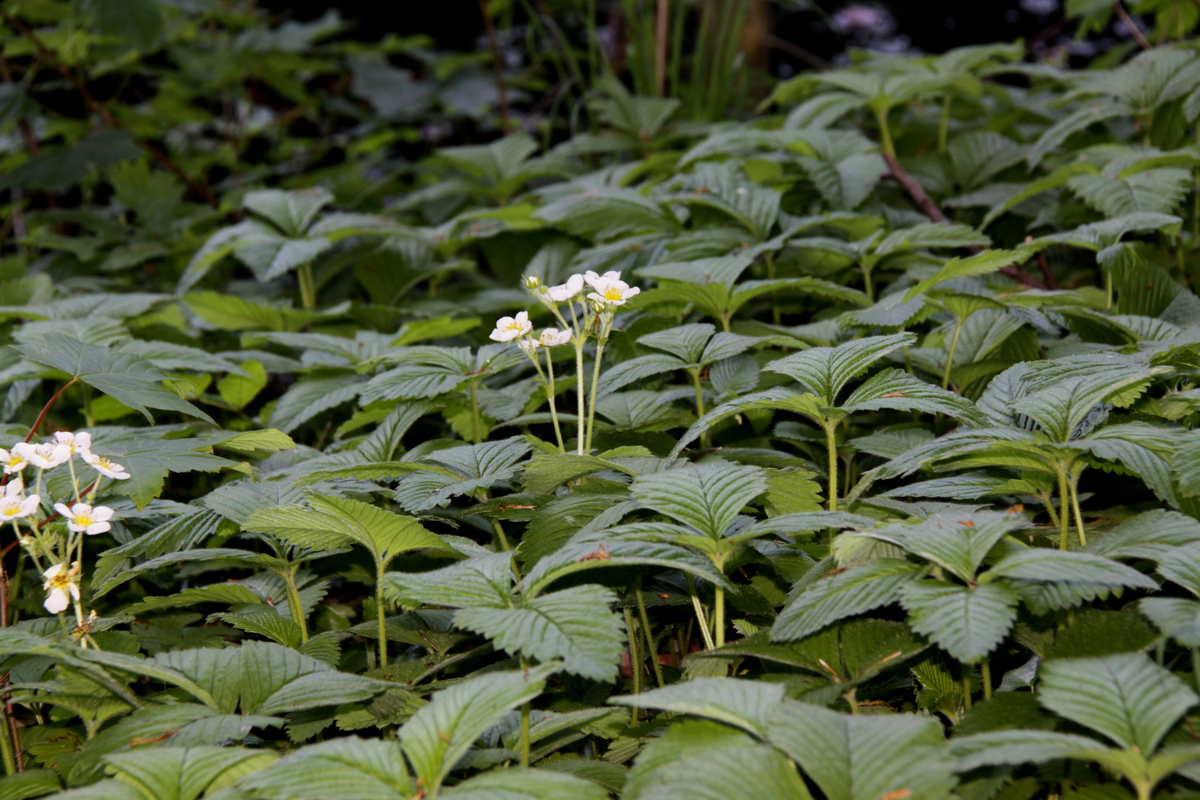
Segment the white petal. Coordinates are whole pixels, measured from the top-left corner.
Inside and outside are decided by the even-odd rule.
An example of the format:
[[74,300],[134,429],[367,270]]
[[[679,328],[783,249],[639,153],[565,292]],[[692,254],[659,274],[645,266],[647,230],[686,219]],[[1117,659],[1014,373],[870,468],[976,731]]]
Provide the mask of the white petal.
[[56,614],[66,610],[70,603],[67,593],[61,589],[55,588],[50,591],[44,603],[45,608],[51,613]]

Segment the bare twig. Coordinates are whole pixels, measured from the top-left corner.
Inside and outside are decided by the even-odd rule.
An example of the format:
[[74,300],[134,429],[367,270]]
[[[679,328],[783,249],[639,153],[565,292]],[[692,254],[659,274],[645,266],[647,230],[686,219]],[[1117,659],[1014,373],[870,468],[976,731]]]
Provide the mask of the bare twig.
[[1113,10],[1142,49],[1147,50],[1152,49],[1152,45],[1145,37],[1142,33],[1139,27],[1126,10],[1120,0],[1114,0],[1113,5]]
[[1058,288],[1057,282],[1051,269],[1044,252],[1038,252],[1037,257],[1038,264],[1044,280],[1048,288],[1054,290]]
[[[950,222],[945,215],[928,196],[923,189],[899,164],[895,157],[885,151],[881,153],[889,168],[888,176],[897,181],[906,191],[923,213],[935,222]],[[1038,289],[1048,289],[1047,285],[1013,266],[1000,268],[1000,273],[1021,284]],[[967,250],[973,254],[983,251],[979,246],[969,246]]]
[[[106,126],[122,130],[128,130],[108,109],[91,94],[86,85],[69,67],[58,59],[56,53],[44,43],[30,27],[7,12],[0,9],[0,18],[27,39],[44,59],[56,69],[74,88],[84,100],[91,111],[97,115]],[[218,201],[207,186],[195,181],[165,153],[147,139],[134,136],[136,143],[155,160],[186,184],[194,192],[214,208],[218,207]]]
[[24,441],[27,443],[33,438],[48,412],[67,389],[78,381],[78,377],[72,377],[72,379],[59,389],[46,403],[31,427]]
[[497,88],[502,131],[506,134],[511,131],[508,97],[503,68],[503,61],[498,38],[488,5],[488,0],[478,0],[478,4],[483,21],[491,52],[496,85]]
[[655,48],[655,65],[656,87],[657,96],[666,97],[667,61],[669,26],[669,0],[657,0]]
[[834,67],[831,63],[787,40],[772,34],[766,37],[766,43],[775,49],[792,56],[817,70],[829,70]]

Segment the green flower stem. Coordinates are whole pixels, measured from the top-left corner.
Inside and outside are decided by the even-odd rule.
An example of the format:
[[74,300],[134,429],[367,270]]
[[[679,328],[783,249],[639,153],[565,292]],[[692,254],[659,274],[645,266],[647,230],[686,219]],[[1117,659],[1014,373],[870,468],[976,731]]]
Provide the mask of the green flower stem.
[[952,99],[952,94],[947,91],[943,97],[939,128],[938,145],[938,152],[944,155],[947,151],[948,139],[948,132]]
[[[388,665],[388,642],[386,628],[386,619],[384,589],[382,581],[385,565],[377,562],[376,571],[376,582],[375,591],[379,661],[379,668]],[[302,630],[303,640],[307,640],[306,625]]]
[[968,666],[964,665],[961,683],[964,709],[969,710],[972,706],[972,701],[970,683],[970,675]]
[[[695,391],[695,401],[697,416],[698,419],[704,417],[706,409],[701,378],[699,369],[691,370],[690,371]],[[707,449],[710,445],[710,438],[706,430],[700,437],[700,447]]]
[[1060,467],[1058,473],[1059,494],[1060,502],[1059,514],[1060,532],[1059,550],[1068,550],[1069,520],[1068,504],[1070,495],[1066,467]]
[[527,768],[530,766],[531,751],[530,732],[531,701],[526,701],[521,708],[521,766]]
[[316,293],[311,264],[305,263],[298,268],[297,273],[298,281],[302,304],[305,309],[312,309],[316,307]]
[[1043,503],[1050,519],[1051,525],[1056,528],[1059,524],[1058,514],[1053,505],[1052,500],[1052,494],[1050,490],[1038,495],[1038,497]]
[[707,649],[713,649],[714,645],[702,604],[700,602],[696,589],[694,581],[690,573],[686,573],[687,586],[698,624]]
[[884,109],[880,110],[876,110],[875,114],[880,131],[881,143],[881,149],[886,153],[894,158],[896,154],[893,143],[887,118],[889,109]]
[[964,320],[956,320],[956,326],[952,337],[947,356],[947,361],[943,376],[942,387],[944,390],[948,390],[957,346],[963,325]]
[[585,381],[582,342],[575,342],[577,381],[577,455],[585,455],[585,427],[586,423],[585,410]]
[[1086,546],[1086,536],[1085,527],[1082,516],[1078,494],[1078,479],[1070,482],[1069,489],[1070,487],[1071,502],[1077,531],[1081,547]]
[[548,400],[552,421],[557,443],[561,452],[565,454],[565,446],[561,431],[556,408],[555,391],[555,380],[552,363],[552,360],[549,348],[546,348],[546,362],[548,377],[548,384],[547,388]]
[[594,429],[594,418],[602,358],[605,341],[598,339],[593,370],[591,391],[589,401],[586,444],[584,454],[590,454],[592,446],[592,437]]
[[[634,629],[634,617],[627,606],[625,612],[625,630],[629,632],[629,671],[634,677],[634,694],[642,694],[642,661],[637,651],[637,633]],[[633,709],[632,714],[632,721],[637,725],[637,709]]]
[[826,419],[823,423],[826,437],[828,464],[828,511],[837,511],[837,499],[838,467],[836,435],[835,423]]
[[635,594],[644,635],[646,639],[648,651],[655,677],[657,686],[662,689],[665,685],[661,666],[658,659],[657,650],[652,634],[643,594],[641,576],[635,581]]
[[12,776],[18,773],[16,754],[16,744],[13,740],[8,717],[10,710],[8,703],[0,703],[0,716],[4,717],[0,721],[0,760],[2,760],[6,776]]
[[715,646],[720,647],[725,644],[725,629],[724,588],[718,585],[714,587],[714,624]]
[[498,521],[499,520],[492,519],[492,524],[496,539],[496,545],[503,551],[510,551],[511,549],[510,545],[504,532]]
[[[281,573],[285,583],[285,589],[290,611],[292,618],[300,628],[302,642],[306,642],[308,638],[308,630],[302,602],[295,579],[295,567],[291,570]],[[377,569],[377,575],[381,574]]]
[[1200,689],[1200,648],[1194,647],[1190,648],[1193,671],[1193,681],[1198,689]]
[[[774,253],[769,251],[763,254],[767,277],[768,280],[775,280]],[[777,325],[781,324],[781,313],[778,304],[778,299],[776,294],[773,290],[769,295],[771,302],[773,324]]]
[[985,700],[991,700],[993,691],[992,688],[991,677],[990,662],[987,658],[983,658],[980,664],[982,685],[983,689],[983,695]]
[[483,441],[484,436],[482,419],[478,401],[477,382],[473,380],[469,382],[472,415],[473,443],[477,444]]

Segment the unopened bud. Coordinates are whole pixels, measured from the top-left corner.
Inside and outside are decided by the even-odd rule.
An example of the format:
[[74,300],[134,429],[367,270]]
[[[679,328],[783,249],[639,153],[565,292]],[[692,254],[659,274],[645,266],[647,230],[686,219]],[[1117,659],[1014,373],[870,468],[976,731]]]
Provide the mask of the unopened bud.
[[598,315],[605,313],[607,310],[607,304],[600,301],[591,301],[590,305],[593,312]]
[[527,275],[523,281],[525,288],[531,292],[539,294],[546,291],[540,279],[537,275]]

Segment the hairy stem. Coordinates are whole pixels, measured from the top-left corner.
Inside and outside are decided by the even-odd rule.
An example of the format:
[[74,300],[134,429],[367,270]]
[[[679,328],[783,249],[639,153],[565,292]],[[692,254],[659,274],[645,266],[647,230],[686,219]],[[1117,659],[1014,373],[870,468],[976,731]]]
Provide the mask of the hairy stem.
[[299,626],[301,633],[301,641],[305,643],[308,639],[308,630],[302,602],[295,579],[295,571],[291,570],[282,573],[285,584],[285,589],[290,612],[293,620]]
[[828,464],[828,511],[837,511],[838,478],[836,431],[833,423],[826,421],[823,425],[826,437]]
[[1081,547],[1086,546],[1086,536],[1085,527],[1082,516],[1078,494],[1078,479],[1070,482],[1070,489],[1072,509],[1074,515],[1075,523]]
[[585,414],[585,384],[584,367],[582,343],[575,343],[577,382],[577,454],[584,455],[584,451],[586,437],[585,432],[586,419]]
[[657,653],[657,649],[652,635],[642,588],[642,581],[640,577],[635,581],[635,593],[641,622],[648,649],[649,656],[655,676],[657,686],[662,689],[665,684]]
[[379,662],[379,668],[385,667],[388,663],[388,643],[386,627],[386,603],[382,579],[385,566],[379,563],[376,570],[376,607]]
[[472,441],[477,444],[483,441],[484,437],[482,417],[478,400],[478,387],[476,381],[473,380],[469,382],[469,391],[471,403],[472,419]]
[[315,285],[312,271],[312,267],[310,263],[305,263],[298,267],[297,275],[302,305],[304,309],[314,309],[316,306],[316,296]]
[[638,646],[636,628],[631,610],[628,606],[623,611],[626,624],[630,657],[630,665],[633,682],[633,691],[634,695],[642,693],[642,665]]
[[948,90],[943,97],[939,128],[938,141],[938,152],[944,155],[947,151],[948,141],[948,132],[952,99],[952,95]]
[[700,602],[696,589],[694,580],[689,572],[686,575],[687,586],[696,617],[701,633],[706,645],[706,649],[712,649],[714,645],[702,604]]
[[956,318],[956,326],[951,341],[948,352],[946,365],[943,376],[942,387],[944,390],[949,388],[950,380],[957,346],[963,325],[963,320]]
[[526,701],[521,708],[521,766],[526,768],[530,766],[530,755],[531,751],[530,732],[531,701]]
[[724,588],[718,585],[714,589],[714,622],[715,646],[720,647],[725,644],[725,629]]
[[565,453],[565,446],[560,427],[556,406],[555,393],[555,380],[551,357],[548,347],[546,350],[546,356],[548,380],[548,385],[547,389],[549,406],[556,439],[560,452]]
[[604,341],[598,341],[597,345],[593,370],[591,391],[589,400],[586,443],[584,453],[590,454],[592,447],[592,439],[594,428],[594,421],[599,379],[604,345]]
[[17,750],[8,721],[10,708],[7,704],[3,704],[3,711],[5,718],[0,726],[0,759],[3,763],[5,776],[12,776],[18,773],[17,762]]
[[1064,551],[1068,549],[1069,521],[1068,505],[1069,501],[1069,484],[1065,466],[1060,468],[1058,473],[1059,495],[1060,502],[1059,507],[1060,538],[1059,549]]
[[876,117],[880,131],[881,143],[881,148],[884,153],[894,158],[896,154],[893,143],[887,118],[888,110],[876,111]]
[[[695,402],[697,415],[697,419],[703,418],[706,412],[701,376],[699,368],[689,371],[692,378],[695,394]],[[710,445],[710,438],[706,430],[700,437],[700,445],[703,449],[707,449]]]

